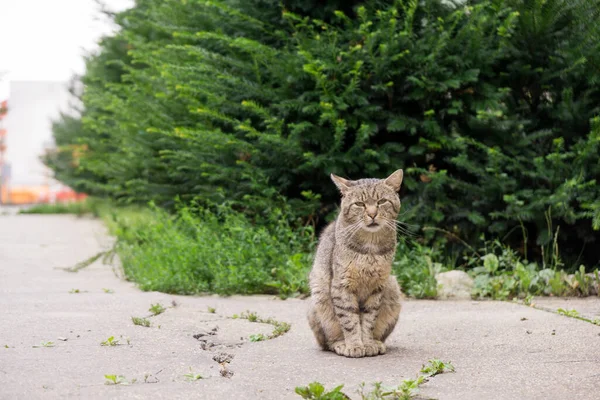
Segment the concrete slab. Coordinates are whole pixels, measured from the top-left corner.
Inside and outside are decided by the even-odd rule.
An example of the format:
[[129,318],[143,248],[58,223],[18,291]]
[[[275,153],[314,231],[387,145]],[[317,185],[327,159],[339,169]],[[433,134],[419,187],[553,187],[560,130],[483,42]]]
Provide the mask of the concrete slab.
[[[345,383],[345,392],[354,400],[359,383],[381,381],[388,385],[396,385],[403,379],[415,377],[423,363],[434,357],[454,362],[456,372],[436,376],[421,388],[425,398],[456,399],[598,399],[600,384],[600,327],[585,322],[512,303],[463,301],[405,301],[399,326],[388,341],[388,354],[374,358],[346,359],[318,349],[305,320],[306,301],[294,299],[284,301],[267,296],[190,297],[138,291],[133,284],[117,278],[111,268],[98,262],[75,274],[55,268],[71,266],[110,246],[111,242],[101,222],[69,216],[0,216],[0,399],[37,399],[72,398],[95,399],[299,399],[293,388],[317,380],[330,388]],[[293,324],[290,332],[276,339],[250,343],[249,335],[270,333],[273,326],[229,318],[246,310]],[[152,303],[160,303],[168,309],[162,314],[150,318],[151,328],[132,325],[131,316],[145,317]],[[123,375],[130,385],[105,385],[105,374]],[[110,348],[99,344],[113,335],[121,344]],[[185,376],[191,369],[205,378],[189,383]],[[586,299],[591,310],[599,307],[600,299]],[[36,347],[47,341],[54,341],[54,347]],[[216,309],[215,314],[208,312],[208,306]],[[584,311],[582,306],[568,307]]]

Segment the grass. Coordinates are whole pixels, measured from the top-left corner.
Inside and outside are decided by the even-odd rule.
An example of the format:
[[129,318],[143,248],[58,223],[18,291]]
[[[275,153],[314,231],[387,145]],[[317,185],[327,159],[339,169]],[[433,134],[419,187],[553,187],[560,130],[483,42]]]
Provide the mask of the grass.
[[106,202],[102,200],[91,198],[84,199],[86,200],[65,203],[45,204],[41,204],[23,209],[18,213],[23,214],[73,214],[78,216],[91,215],[96,217],[100,216],[103,209],[108,206]]
[[154,316],[158,315],[165,312],[166,310],[166,308],[159,303],[155,303],[157,304],[151,304],[151,306],[148,311]]
[[267,336],[260,334],[250,335],[249,339],[253,342],[261,341],[275,338],[280,336],[286,333],[291,329],[291,325],[289,323],[278,321],[272,318],[265,319],[260,317],[254,312],[246,311],[239,315],[235,314],[231,317],[234,319],[240,318],[241,319],[246,319],[250,322],[255,322],[273,325],[274,327],[272,333]]
[[[409,379],[403,380],[398,386],[386,387],[380,382],[373,383],[371,391],[367,391],[364,383],[362,383],[358,392],[362,400],[409,400],[414,399],[418,396],[421,386],[434,376],[447,372],[454,372],[455,369],[451,362],[444,362],[438,359],[433,359],[421,368],[421,375],[417,375],[416,379]],[[302,387],[296,387],[294,391],[304,399],[319,400],[340,400],[351,399],[342,391],[344,385],[340,385],[329,391],[319,382],[313,382],[306,386]]]
[[[276,294],[283,298],[308,294],[307,276],[310,269],[316,241],[312,227],[295,226],[290,212],[271,208],[260,221],[252,221],[231,206],[224,205],[207,208],[194,205],[179,208],[172,214],[151,205],[147,207],[117,207],[97,199],[89,199],[85,202],[63,206],[34,208],[26,212],[55,212],[90,213],[102,217],[117,240],[115,248],[97,254],[65,270],[76,273],[102,257],[105,262],[118,253],[126,278],[137,283],[142,290],[182,294]],[[533,296],[587,296],[600,292],[600,272],[596,269],[591,275],[582,265],[572,276],[560,268],[563,262],[556,256],[546,257],[543,266],[526,260],[497,240],[485,242],[483,248],[476,250],[469,245],[471,254],[464,257],[461,265],[474,279],[473,298],[514,299],[529,299]],[[413,298],[437,298],[437,274],[458,264],[458,260],[450,260],[440,248],[423,246],[414,240],[400,240],[392,267],[404,293]],[[548,248],[549,253],[558,254],[555,250]]]
[[133,323],[138,326],[149,327],[151,326],[151,322],[148,319],[139,317],[131,317]]
[[308,293],[307,274],[311,264],[311,254],[314,243],[312,229],[292,227],[286,222],[289,218],[280,211],[272,210],[268,218],[274,221],[257,224],[229,208],[224,206],[211,209],[196,207],[181,208],[174,216],[154,207],[142,209],[117,209],[103,216],[111,232],[119,240],[116,249],[121,260],[126,277],[138,283],[139,287],[145,290],[184,294],[216,293],[221,294],[275,294],[285,297]]

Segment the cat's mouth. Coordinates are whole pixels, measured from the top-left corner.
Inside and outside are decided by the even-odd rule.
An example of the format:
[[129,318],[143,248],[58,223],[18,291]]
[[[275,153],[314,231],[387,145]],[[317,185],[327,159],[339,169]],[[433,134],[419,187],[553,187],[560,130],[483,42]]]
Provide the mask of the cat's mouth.
[[371,228],[379,226],[380,225],[376,222],[374,221],[369,224],[366,224],[368,225],[366,226]]

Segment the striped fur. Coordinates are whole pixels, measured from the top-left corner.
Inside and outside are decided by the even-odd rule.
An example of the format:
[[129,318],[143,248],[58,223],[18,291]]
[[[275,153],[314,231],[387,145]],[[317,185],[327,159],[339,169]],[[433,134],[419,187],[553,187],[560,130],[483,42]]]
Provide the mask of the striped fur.
[[309,323],[321,348],[349,357],[373,356],[386,353],[384,341],[393,330],[398,320],[400,311],[400,287],[390,271],[396,248],[396,219],[401,206],[398,194],[403,176],[402,170],[398,170],[385,180],[369,179],[351,181],[332,175],[332,179],[342,193],[341,210],[337,220],[327,226],[321,235],[310,277],[311,301],[308,317]]

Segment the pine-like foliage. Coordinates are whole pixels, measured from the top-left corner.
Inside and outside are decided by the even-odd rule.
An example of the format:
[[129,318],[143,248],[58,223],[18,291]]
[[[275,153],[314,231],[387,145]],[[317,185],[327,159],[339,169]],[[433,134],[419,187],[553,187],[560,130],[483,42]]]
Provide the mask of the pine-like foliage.
[[600,191],[595,183],[600,174],[598,147],[600,105],[597,28],[592,19],[600,8],[596,2],[556,0],[471,1],[456,5],[446,1],[327,2],[324,8],[311,7],[319,1],[284,1],[283,8],[272,0],[138,0],[134,8],[116,16],[121,32],[103,40],[100,53],[88,59],[81,119],[66,118],[54,125],[59,152],[47,158],[61,180],[88,193],[136,202],[155,200],[166,206],[177,196],[185,201],[197,196],[214,201],[230,200],[250,215],[261,216],[284,194],[299,216],[316,222],[333,213],[338,195],[327,177],[330,172],[351,177],[383,176],[402,166],[407,173],[403,195],[405,218],[415,224],[446,230],[445,236],[436,236],[439,230],[425,229],[426,239],[451,240],[457,236],[475,244],[482,234],[499,236],[533,258],[546,256],[538,250],[555,240],[568,266],[584,261],[593,266],[600,257],[593,243],[600,240]]

